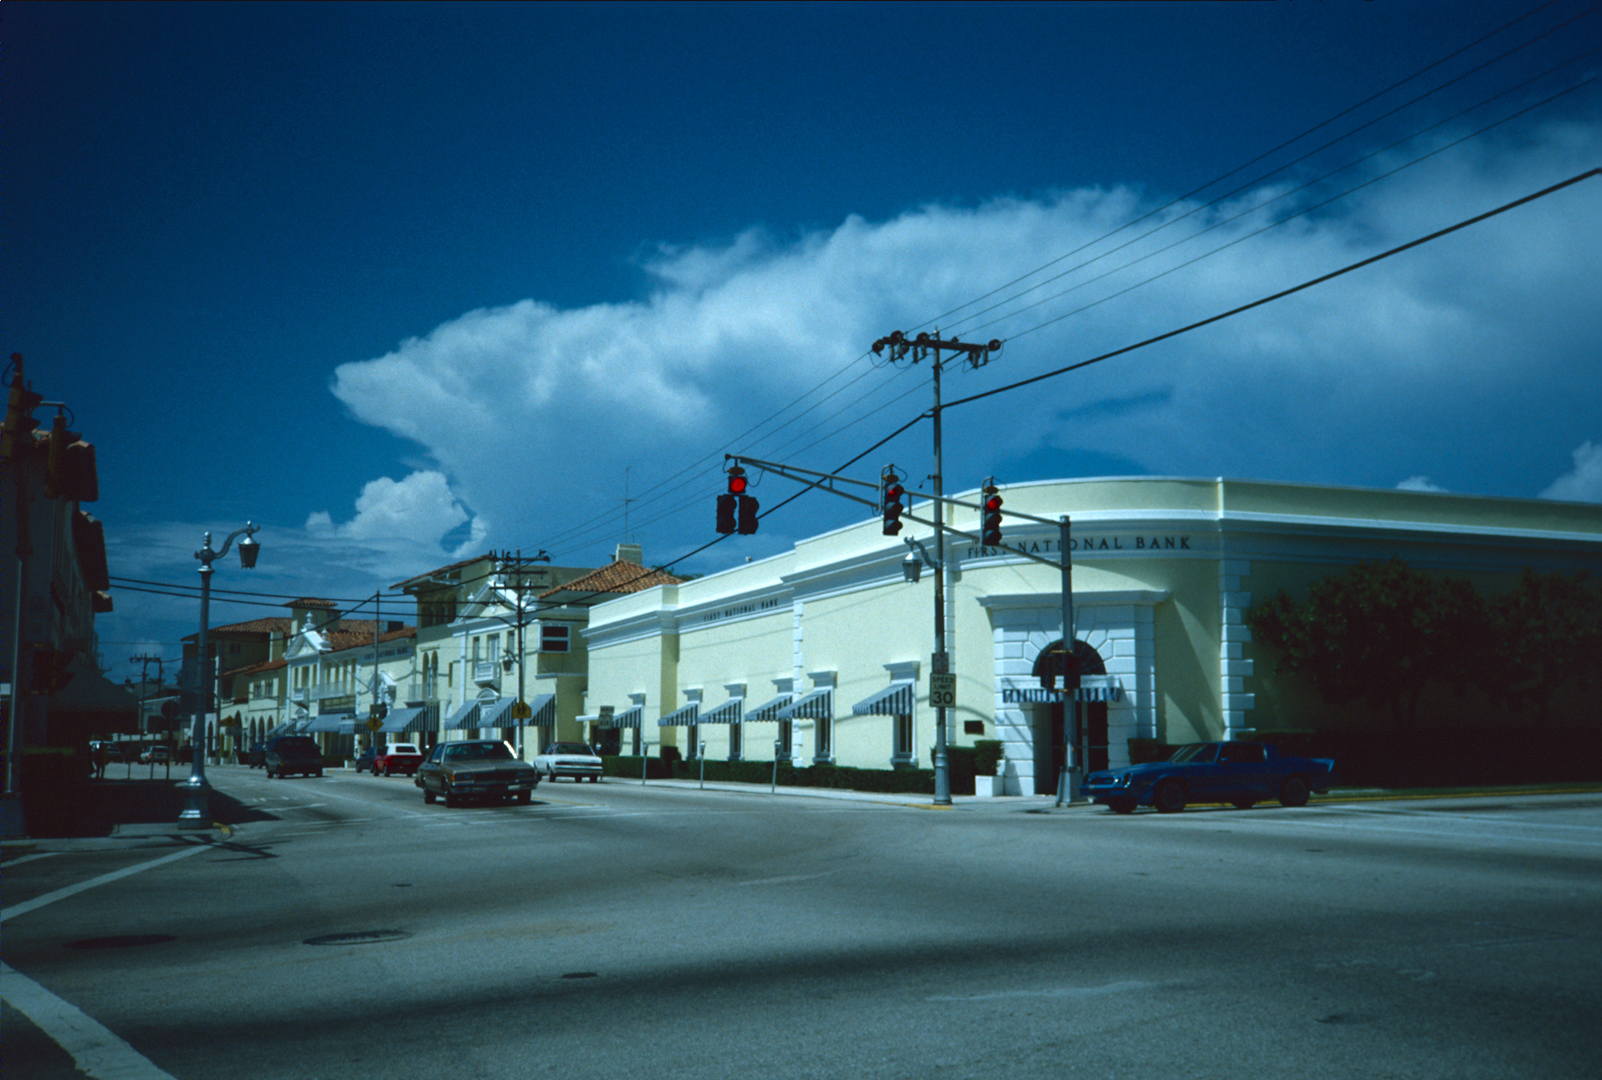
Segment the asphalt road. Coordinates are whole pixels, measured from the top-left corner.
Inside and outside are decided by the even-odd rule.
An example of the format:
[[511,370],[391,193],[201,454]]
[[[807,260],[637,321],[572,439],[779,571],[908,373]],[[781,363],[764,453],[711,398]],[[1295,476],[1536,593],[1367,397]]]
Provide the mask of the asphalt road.
[[1590,795],[1221,808],[1125,817],[1033,799],[965,801],[954,809],[623,783],[541,785],[532,807],[426,807],[409,781],[342,774],[276,781],[239,767],[209,771],[238,825],[228,837],[121,834],[105,840],[48,845],[4,863],[4,1046],[8,1076],[202,1080],[251,1078],[624,1076],[721,1077],[1240,1077],[1510,1077],[1602,1075],[1602,797]]

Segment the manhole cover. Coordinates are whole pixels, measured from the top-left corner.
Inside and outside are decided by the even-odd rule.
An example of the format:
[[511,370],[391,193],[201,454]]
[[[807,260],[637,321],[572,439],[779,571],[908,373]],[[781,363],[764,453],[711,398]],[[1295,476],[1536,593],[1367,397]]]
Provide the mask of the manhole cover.
[[316,946],[366,944],[402,940],[412,936],[408,933],[400,930],[387,929],[323,935],[303,940],[304,944]]
[[175,935],[161,934],[148,934],[144,935],[124,935],[74,940],[65,943],[65,947],[75,949],[88,949],[119,948],[159,944],[176,940]]

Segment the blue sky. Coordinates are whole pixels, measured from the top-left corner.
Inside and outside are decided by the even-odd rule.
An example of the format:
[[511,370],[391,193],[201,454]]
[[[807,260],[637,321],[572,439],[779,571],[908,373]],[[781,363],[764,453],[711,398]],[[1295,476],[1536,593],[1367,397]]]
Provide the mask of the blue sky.
[[[711,541],[725,450],[831,470],[928,407],[927,370],[875,367],[866,348],[889,330],[928,328],[1008,344],[986,370],[947,372],[948,399],[1052,370],[1256,299],[1602,164],[1596,73],[1600,18],[1579,1],[1220,5],[38,4],[2,7],[5,353],[23,352],[34,388],[68,405],[97,454],[113,575],[193,585],[201,534],[261,522],[259,568],[220,570],[216,588],[351,598],[487,548],[548,549],[562,565],[599,565],[627,538],[664,563]],[[1182,474],[1602,501],[1598,294],[1602,180],[1590,180],[1471,229],[1231,321],[947,414],[946,487],[1077,475]],[[120,589],[100,628],[103,660],[120,679],[140,651],[172,656],[197,617],[194,601]],[[814,494],[678,567],[704,573],[864,515]],[[891,460],[916,477],[929,471],[929,425],[918,425],[853,468],[866,479]],[[216,623],[273,613],[268,607],[217,603]],[[795,488],[767,476],[756,492],[771,507]]]

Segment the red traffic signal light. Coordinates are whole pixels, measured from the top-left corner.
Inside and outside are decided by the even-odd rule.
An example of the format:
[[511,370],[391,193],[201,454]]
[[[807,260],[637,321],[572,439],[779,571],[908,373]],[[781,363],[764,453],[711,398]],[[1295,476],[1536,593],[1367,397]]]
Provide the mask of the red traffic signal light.
[[1003,501],[992,478],[982,487],[981,516],[981,543],[986,546],[1001,546],[1003,542],[1002,531],[1002,509]]
[[727,480],[727,489],[729,494],[741,495],[746,492],[748,485],[748,480],[737,467],[728,473]]
[[892,466],[885,469],[881,475],[881,502],[883,517],[882,535],[895,536],[902,530],[901,516],[905,508],[902,502],[905,490]]

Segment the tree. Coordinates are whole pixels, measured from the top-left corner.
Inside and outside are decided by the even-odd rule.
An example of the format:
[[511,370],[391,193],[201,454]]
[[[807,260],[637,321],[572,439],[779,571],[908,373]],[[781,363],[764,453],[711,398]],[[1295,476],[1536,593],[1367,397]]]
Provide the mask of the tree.
[[1587,586],[1587,572],[1582,570],[1568,576],[1560,572],[1540,573],[1526,568],[1513,591],[1496,599],[1492,605],[1495,656],[1488,667],[1486,684],[1493,697],[1520,705],[1533,701],[1539,722],[1546,723],[1554,693],[1564,682],[1577,677],[1594,682],[1602,665],[1602,596]]
[[1307,603],[1299,603],[1283,590],[1250,610],[1245,618],[1256,640],[1280,650],[1276,671],[1306,676],[1326,701],[1338,706],[1361,700],[1389,712],[1398,729],[1412,729],[1422,689],[1431,681],[1470,682],[1483,668],[1489,645],[1489,624],[1483,600],[1467,580],[1430,577],[1394,558],[1387,562],[1360,563],[1342,574],[1327,576],[1309,585]]

